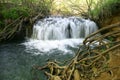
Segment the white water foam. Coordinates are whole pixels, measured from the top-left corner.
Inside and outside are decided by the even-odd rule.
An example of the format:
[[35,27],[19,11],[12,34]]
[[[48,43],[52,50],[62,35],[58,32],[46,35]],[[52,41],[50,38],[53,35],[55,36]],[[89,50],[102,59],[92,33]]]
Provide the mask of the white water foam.
[[39,53],[38,52],[34,54],[39,54],[48,53],[50,50],[55,50],[56,49],[64,52],[65,53],[71,53],[71,50],[68,49],[69,46],[74,48],[74,47],[78,48],[80,44],[81,46],[84,39],[80,38],[82,39],[72,39],[58,40],[44,40],[46,41],[42,40],[34,40],[30,39],[29,41],[24,43],[24,45],[28,46],[26,48],[27,51],[31,50],[36,49],[40,51]]

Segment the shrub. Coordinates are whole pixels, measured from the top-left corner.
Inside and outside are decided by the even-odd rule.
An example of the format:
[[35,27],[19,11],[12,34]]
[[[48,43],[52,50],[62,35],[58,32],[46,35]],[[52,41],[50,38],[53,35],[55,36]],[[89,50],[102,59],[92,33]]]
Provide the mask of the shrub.
[[120,0],[101,0],[96,3],[98,4],[95,4],[94,9],[91,9],[90,11],[90,15],[88,16],[92,16],[93,19],[103,19],[108,17],[112,15],[113,14],[115,14],[113,13],[120,10],[116,9],[116,5],[117,7],[120,3]]

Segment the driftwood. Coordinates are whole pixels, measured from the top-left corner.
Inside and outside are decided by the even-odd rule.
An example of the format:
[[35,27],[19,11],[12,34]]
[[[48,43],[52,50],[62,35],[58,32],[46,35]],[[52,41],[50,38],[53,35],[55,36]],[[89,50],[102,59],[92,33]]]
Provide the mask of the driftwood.
[[[79,48],[74,58],[72,60],[71,59],[67,65],[64,65],[58,62],[54,61],[48,61],[48,63],[44,66],[42,67],[38,66],[34,66],[34,69],[43,70],[48,77],[48,80],[94,80],[104,72],[108,72],[112,70],[112,69],[116,69],[120,68],[120,65],[116,67],[109,67],[108,62],[110,57],[110,53],[109,52],[115,49],[120,48],[120,41],[105,41],[104,39],[108,37],[115,36],[113,35],[120,36],[120,23],[117,23],[103,28],[88,36],[84,41],[84,45],[82,46],[86,47],[82,50],[80,49]],[[100,32],[113,28],[113,27],[116,28],[116,27],[119,28],[115,31],[110,32],[106,32],[105,34],[100,35]],[[93,48],[92,45],[95,45]],[[49,69],[49,71],[47,70],[45,69]]]

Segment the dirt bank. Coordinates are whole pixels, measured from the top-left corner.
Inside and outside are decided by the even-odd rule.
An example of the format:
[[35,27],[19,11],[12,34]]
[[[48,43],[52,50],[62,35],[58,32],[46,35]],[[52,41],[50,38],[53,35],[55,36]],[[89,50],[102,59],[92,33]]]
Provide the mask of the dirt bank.
[[120,80],[120,47],[116,49],[110,52],[109,51],[110,57],[110,61],[109,59],[108,63],[110,67],[110,70],[107,72],[100,73],[102,74],[95,80]]

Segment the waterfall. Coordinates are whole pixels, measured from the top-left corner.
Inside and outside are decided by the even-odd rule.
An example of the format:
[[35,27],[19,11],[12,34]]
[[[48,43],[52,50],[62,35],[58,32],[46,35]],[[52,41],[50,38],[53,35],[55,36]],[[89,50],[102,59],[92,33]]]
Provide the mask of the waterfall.
[[45,18],[41,20],[37,21],[33,27],[33,33],[31,37],[31,39],[27,40],[29,41],[24,43],[26,46],[27,52],[28,50],[31,54],[32,52],[37,50],[36,54],[38,54],[47,53],[47,54],[51,52],[51,53],[57,50],[57,52],[59,51],[63,51],[63,53],[70,53],[72,52],[71,48],[78,48],[80,44],[81,46],[82,44],[82,43],[85,37],[86,37],[90,34],[94,32],[98,29],[95,23],[95,22],[92,21],[88,19],[86,19],[75,17],[49,17]]
[[43,40],[60,40],[72,38],[84,38],[88,36],[90,34],[96,31],[97,29],[97,28],[96,24],[92,21],[91,22],[88,18],[87,20],[85,19],[74,17],[62,18],[64,17],[48,17],[50,18],[46,18],[37,22],[34,26],[33,31],[32,39]]

